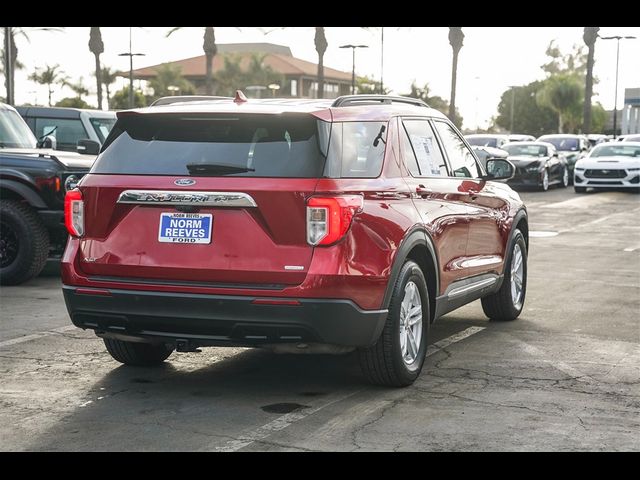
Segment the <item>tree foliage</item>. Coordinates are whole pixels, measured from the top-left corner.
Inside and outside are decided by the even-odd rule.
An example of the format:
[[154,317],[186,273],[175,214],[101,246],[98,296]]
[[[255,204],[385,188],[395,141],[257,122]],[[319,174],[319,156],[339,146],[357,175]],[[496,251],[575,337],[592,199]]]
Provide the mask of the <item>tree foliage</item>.
[[46,85],[48,88],[48,104],[51,108],[52,104],[53,85],[58,84],[65,85],[68,80],[68,78],[60,68],[59,63],[52,66],[47,65],[43,68],[36,68],[34,72],[27,78],[41,85]]
[[[114,93],[109,103],[109,108],[113,110],[123,110],[129,108],[129,86],[127,86]],[[137,90],[134,90],[134,107],[137,108],[144,107],[148,104],[147,99],[143,94],[143,93]]]
[[[364,77],[356,77],[356,92],[359,94],[380,94],[381,82],[365,75]],[[388,94],[391,90],[385,87],[383,94]]]
[[86,102],[79,97],[66,97],[54,105],[57,107],[78,108],[89,109],[93,108]]
[[502,94],[498,107],[498,116],[494,119],[495,124],[507,130],[510,128],[512,99],[515,97],[514,108],[514,133],[527,134],[537,136],[557,131],[557,116],[553,110],[546,106],[538,104],[536,98],[539,91],[541,91],[545,83],[544,81],[534,81],[527,85],[516,88],[513,92],[510,88]]
[[[166,63],[159,66],[156,70],[156,76],[150,80],[148,86],[153,89],[152,99],[154,100],[161,97],[175,95],[189,95],[195,93],[195,88],[193,84],[182,76],[181,67],[170,63]],[[178,87],[178,92],[173,91],[168,87]]]
[[68,86],[72,90],[75,92],[78,99],[81,99],[83,95],[88,95],[90,90],[85,86],[83,81],[83,77],[80,77],[76,82],[72,82],[68,80],[64,80],[64,85]]
[[88,44],[89,50],[94,54],[95,60],[95,66],[94,75],[96,78],[98,109],[102,109],[102,83],[101,76],[102,68],[100,62],[100,56],[104,51],[104,45],[101,34],[100,27],[90,27],[90,38]]
[[[510,128],[512,95],[515,95],[514,114],[514,132],[538,136],[544,134],[561,132],[572,133],[579,133],[582,129],[585,95],[584,87],[586,82],[588,54],[584,46],[575,45],[570,52],[565,53],[552,41],[547,48],[548,62],[540,67],[547,74],[544,80],[531,82],[527,85],[516,88],[513,94],[511,87],[503,92],[498,108],[498,116],[494,119],[495,125],[508,130]],[[593,106],[591,132],[602,132],[606,118],[606,111],[597,103]],[[597,83],[597,78],[593,78],[593,83]]]
[[544,86],[536,95],[536,99],[539,105],[551,108],[558,116],[558,131],[564,134],[565,127],[570,131],[575,131],[580,123],[582,114],[582,108],[584,100],[584,91],[577,75],[573,73],[561,73],[550,76],[545,82]]
[[[421,99],[431,107],[447,115],[449,114],[449,102],[441,97],[439,96],[432,96],[428,83],[422,87],[418,87],[414,81],[411,85],[411,89],[410,93],[402,95],[408,97]],[[463,118],[456,107],[454,119],[451,121],[459,128],[462,126]]]
[[111,108],[110,103],[111,94],[110,87],[117,79],[117,72],[110,67],[106,66],[102,66],[101,71],[101,81],[105,88],[105,91],[107,103],[107,109]]
[[283,75],[275,71],[269,66],[264,63],[265,54],[260,54],[256,53],[251,55],[247,66],[243,69],[242,62],[242,56],[235,54],[227,54],[223,56],[224,62],[224,68],[217,73],[217,94],[225,96],[234,96],[237,89],[244,90],[247,95],[246,87],[254,85],[264,86],[266,87],[271,84],[276,84],[282,87],[285,85],[285,79]]

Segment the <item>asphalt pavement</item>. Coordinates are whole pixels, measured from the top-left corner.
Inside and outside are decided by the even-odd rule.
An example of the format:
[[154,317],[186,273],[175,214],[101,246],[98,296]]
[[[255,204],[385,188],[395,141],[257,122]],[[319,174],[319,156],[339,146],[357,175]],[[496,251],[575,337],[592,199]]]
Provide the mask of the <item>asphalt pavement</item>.
[[70,325],[55,270],[24,285],[0,288],[0,451],[234,451],[238,450],[389,451],[566,451],[640,451],[640,194],[622,192],[574,193],[572,189],[553,189],[548,192],[520,192],[529,208],[531,234],[527,299],[520,319],[510,323],[488,322],[477,301],[443,317],[432,327],[432,344],[423,372],[415,385],[400,390],[369,386],[361,375],[355,356],[277,355],[262,350],[209,348],[200,353],[173,354],[162,368],[127,368],[112,360],[98,337]]

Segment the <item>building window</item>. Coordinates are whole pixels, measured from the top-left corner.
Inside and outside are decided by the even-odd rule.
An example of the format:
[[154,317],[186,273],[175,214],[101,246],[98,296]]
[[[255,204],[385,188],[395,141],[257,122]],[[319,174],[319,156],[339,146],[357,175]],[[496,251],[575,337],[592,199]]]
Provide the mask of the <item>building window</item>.
[[290,95],[293,97],[296,97],[297,95],[297,80],[293,79],[291,81],[291,91]]

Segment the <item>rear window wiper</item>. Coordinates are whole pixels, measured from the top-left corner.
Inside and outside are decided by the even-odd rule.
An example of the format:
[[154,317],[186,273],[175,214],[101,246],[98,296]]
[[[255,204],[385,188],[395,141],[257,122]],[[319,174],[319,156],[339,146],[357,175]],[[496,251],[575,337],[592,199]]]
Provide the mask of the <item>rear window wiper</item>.
[[196,163],[188,164],[186,166],[190,174],[208,174],[212,173],[225,174],[231,174],[249,172],[255,171],[254,168],[238,166],[234,165],[222,164]]

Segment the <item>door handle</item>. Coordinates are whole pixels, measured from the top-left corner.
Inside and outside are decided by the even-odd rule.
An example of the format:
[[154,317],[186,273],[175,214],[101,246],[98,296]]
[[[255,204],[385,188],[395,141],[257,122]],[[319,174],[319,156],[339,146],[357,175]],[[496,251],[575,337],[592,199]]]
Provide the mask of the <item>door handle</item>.
[[423,196],[432,193],[432,190],[428,188],[421,184],[416,187],[416,193],[419,195]]

